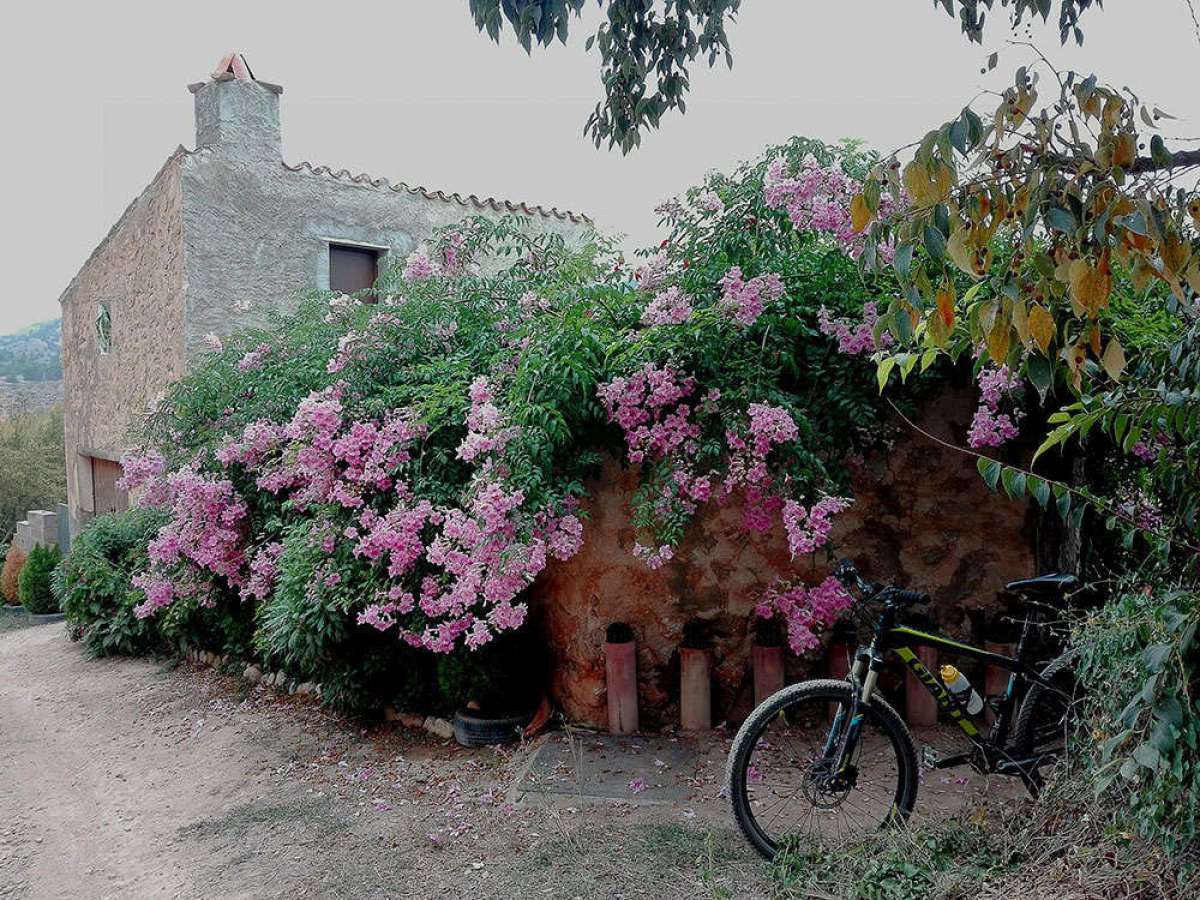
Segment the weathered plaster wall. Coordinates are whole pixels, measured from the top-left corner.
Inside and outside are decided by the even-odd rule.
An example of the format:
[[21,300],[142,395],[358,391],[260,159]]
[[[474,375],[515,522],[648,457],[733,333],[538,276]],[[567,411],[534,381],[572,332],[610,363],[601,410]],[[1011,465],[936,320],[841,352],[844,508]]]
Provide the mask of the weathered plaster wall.
[[[227,334],[241,327],[265,324],[269,311],[291,308],[307,291],[329,288],[328,243],[362,244],[385,251],[380,268],[402,259],[437,229],[477,213],[500,215],[494,209],[417,190],[395,189],[386,182],[307,166],[288,167],[282,163],[277,132],[272,135],[271,122],[278,128],[277,93],[254,82],[215,81],[196,88],[197,120],[207,120],[218,114],[227,116],[220,126],[206,125],[197,132],[204,149],[188,156],[182,165],[187,273],[186,348],[190,359],[203,350],[206,333]],[[534,213],[530,218],[535,227],[555,229],[572,236],[583,232],[584,224]]]
[[[553,680],[554,699],[570,719],[602,726],[606,723],[603,646],[606,626],[618,620],[631,625],[637,638],[639,691],[644,725],[654,727],[677,722],[678,648],[686,621],[705,620],[714,638],[714,722],[740,719],[751,705],[752,683],[749,665],[753,605],[776,576],[799,575],[811,583],[824,576],[823,561],[790,560],[780,526],[763,538],[746,534],[737,505],[713,508],[695,520],[674,561],[654,572],[631,556],[635,535],[629,516],[629,500],[636,483],[635,474],[611,460],[592,484],[583,550],[571,561],[554,565],[534,586],[535,604],[557,660]],[[852,557],[866,576],[928,590],[937,599],[932,612],[938,625],[957,636],[969,634],[972,611],[993,610],[1003,583],[1034,573],[1035,562],[1027,507],[987,492],[970,458],[944,449],[920,437],[904,435],[893,449],[867,459],[854,476],[855,505],[839,518],[833,541],[839,552]],[[968,391],[954,391],[928,406],[920,424],[932,433],[962,442],[974,405]],[[805,677],[816,663],[793,659],[789,664],[791,678]]]
[[62,403],[64,395],[64,386],[62,381],[33,382],[10,382],[0,380],[0,420],[24,413],[45,410]]
[[[186,154],[181,150],[174,153],[143,193],[133,202],[61,296],[64,373],[64,418],[68,491],[73,531],[92,513],[91,480],[84,454],[116,459],[128,443],[128,435],[163,389],[184,372],[182,332],[184,280],[180,162]],[[101,300],[110,306],[112,325],[112,347],[109,353],[100,353],[94,321]]]

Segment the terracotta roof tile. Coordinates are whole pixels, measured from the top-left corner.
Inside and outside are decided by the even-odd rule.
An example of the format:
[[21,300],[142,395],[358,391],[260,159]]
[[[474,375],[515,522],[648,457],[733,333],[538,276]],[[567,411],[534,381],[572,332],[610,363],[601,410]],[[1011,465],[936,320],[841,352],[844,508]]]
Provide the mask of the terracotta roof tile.
[[309,162],[305,161],[296,165],[282,164],[287,171],[306,173],[367,186],[389,190],[479,209],[490,209],[500,212],[517,212],[579,223],[592,224],[590,217],[573,211],[515,202],[489,197],[481,198],[473,193],[465,197],[458,193],[448,193],[438,190],[430,190],[421,186],[410,186],[402,182],[392,182],[385,178],[375,178],[365,173],[353,174],[345,169],[335,171],[324,165],[315,166]]

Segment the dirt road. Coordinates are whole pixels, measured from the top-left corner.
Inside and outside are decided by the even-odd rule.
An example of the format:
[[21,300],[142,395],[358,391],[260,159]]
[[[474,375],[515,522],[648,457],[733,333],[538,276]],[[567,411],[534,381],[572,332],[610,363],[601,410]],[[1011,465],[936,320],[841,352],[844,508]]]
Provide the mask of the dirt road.
[[236,677],[142,660],[93,660],[67,638],[63,625],[0,631],[0,898],[321,897],[621,897],[764,896],[767,872],[732,835],[713,775],[697,778],[696,801],[682,805],[629,803],[513,802],[511,787],[528,767],[530,747],[508,753],[468,751],[390,726],[366,726],[333,717],[312,702],[249,686]]

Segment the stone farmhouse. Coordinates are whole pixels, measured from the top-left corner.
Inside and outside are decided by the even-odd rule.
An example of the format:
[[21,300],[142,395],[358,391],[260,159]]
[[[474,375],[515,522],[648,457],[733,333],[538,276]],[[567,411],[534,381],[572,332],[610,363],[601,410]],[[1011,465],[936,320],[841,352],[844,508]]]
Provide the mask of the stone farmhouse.
[[570,239],[591,227],[586,217],[556,209],[436,191],[303,162],[294,166],[284,161],[280,123],[280,87],[256,79],[241,54],[225,56],[209,80],[188,86],[194,96],[196,149],[178,148],[96,248],[61,296],[68,498],[71,534],[94,515],[125,508],[127,499],[117,485],[120,458],[132,430],[171,381],[181,376],[205,347],[205,336],[265,323],[270,312],[285,309],[310,289],[353,292],[370,286],[383,265],[407,255],[438,228],[475,214],[528,216],[534,227],[557,231]]

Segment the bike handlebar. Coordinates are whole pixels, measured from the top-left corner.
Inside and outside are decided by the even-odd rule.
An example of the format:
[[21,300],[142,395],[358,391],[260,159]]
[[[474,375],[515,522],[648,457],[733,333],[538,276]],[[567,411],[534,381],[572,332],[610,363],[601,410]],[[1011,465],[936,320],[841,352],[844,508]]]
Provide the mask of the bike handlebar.
[[880,598],[898,605],[912,605],[929,603],[931,599],[927,593],[921,591],[901,589],[894,586],[884,586],[868,581],[861,576],[852,562],[847,558],[841,558],[834,572],[834,576],[847,588],[856,588],[862,593],[865,600]]

